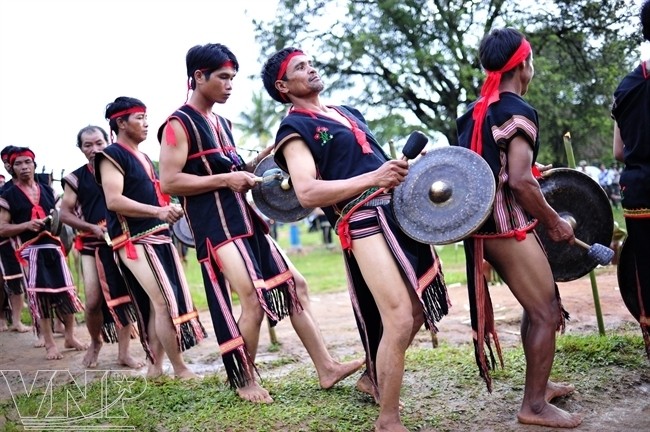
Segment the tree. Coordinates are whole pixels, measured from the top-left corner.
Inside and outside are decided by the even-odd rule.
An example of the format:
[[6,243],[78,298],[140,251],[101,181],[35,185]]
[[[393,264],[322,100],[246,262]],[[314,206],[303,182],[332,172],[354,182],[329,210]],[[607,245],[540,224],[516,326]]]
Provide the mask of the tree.
[[[576,132],[578,138],[585,131],[598,132],[598,139],[588,141],[602,146],[606,140],[605,130],[599,126],[595,131],[592,126],[606,124],[615,81],[629,68],[629,58],[634,42],[628,35],[632,13],[631,6],[622,0],[599,1],[587,0],[543,0],[534,5],[502,0],[330,0],[280,0],[275,21],[255,21],[257,39],[263,47],[264,57],[285,46],[298,46],[315,55],[314,62],[330,83],[329,92],[346,91],[345,99],[372,113],[377,124],[385,116],[412,118],[431,135],[435,132],[441,133],[451,142],[457,141],[455,120],[476,97],[484,78],[477,53],[480,40],[491,28],[508,25],[522,29],[532,42],[539,71],[535,83],[538,92],[531,92],[531,102],[544,110],[541,137],[560,137],[568,129],[576,130],[576,123],[585,128]],[[548,156],[552,161],[562,161],[561,147],[554,140]],[[388,141],[392,136],[377,136],[381,143]],[[607,138],[611,143],[611,127]],[[552,115],[545,118],[547,109]]]
[[270,98],[264,91],[253,92],[252,101],[252,107],[250,111],[240,113],[239,120],[236,124],[237,128],[242,132],[241,142],[245,147],[251,139],[257,141],[249,149],[264,149],[274,137],[280,121],[284,115],[284,107],[280,107],[274,102]]

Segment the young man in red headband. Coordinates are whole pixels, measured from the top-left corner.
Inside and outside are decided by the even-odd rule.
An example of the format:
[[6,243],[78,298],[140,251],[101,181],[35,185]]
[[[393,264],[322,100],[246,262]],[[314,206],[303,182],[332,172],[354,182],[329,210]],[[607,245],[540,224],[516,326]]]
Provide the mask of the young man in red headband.
[[114,250],[117,254],[137,312],[141,341],[150,363],[147,376],[153,378],[163,375],[163,356],[168,355],[176,376],[182,379],[197,378],[183,360],[182,352],[198,344],[206,335],[191,297],[180,259],[170,237],[169,224],[176,222],[184,213],[179,206],[170,204],[170,197],[162,193],[154,167],[148,156],[139,150],[139,144],[147,138],[148,126],[145,105],[137,99],[128,97],[119,97],[107,105],[105,115],[109,122],[111,132],[116,135],[116,142],[95,155],[94,168],[95,177],[104,192],[107,210],[107,227]]
[[77,340],[74,334],[74,313],[82,311],[83,307],[77,295],[70,271],[67,265],[61,241],[46,229],[47,218],[55,204],[54,191],[48,186],[35,181],[35,155],[30,149],[19,147],[10,152],[9,162],[15,174],[14,186],[5,191],[0,199],[0,237],[14,237],[17,243],[16,255],[25,268],[30,309],[38,334],[43,334],[47,360],[54,360],[63,358],[53,339],[52,319],[54,314],[64,322],[65,347],[85,351],[86,346]]
[[521,334],[527,365],[523,402],[517,417],[521,423],[570,428],[578,426],[582,419],[578,414],[570,414],[549,403],[553,398],[573,392],[573,386],[555,384],[549,380],[555,352],[555,332],[564,326],[564,314],[548,260],[534,230],[536,223],[543,223],[553,241],[574,242],[572,226],[557,214],[547,203],[533,174],[533,169],[539,146],[538,114],[523,98],[534,75],[533,57],[530,45],[521,33],[513,29],[494,29],[483,39],[479,51],[481,64],[487,72],[480,99],[470,106],[469,111],[457,120],[460,145],[479,153],[492,168],[497,186],[494,208],[491,216],[472,238],[465,240],[466,260],[474,265],[474,272],[468,272],[468,287],[471,299],[484,298],[485,302],[470,301],[474,340],[480,371],[491,392],[490,367],[485,348],[493,340],[501,361],[487,285],[482,273],[483,258],[489,262],[509,287],[524,309],[521,327]]
[[[21,267],[16,258],[13,244],[10,238],[0,238],[0,267],[2,274],[0,281],[4,288],[0,289],[3,299],[0,303],[7,313],[7,319],[11,319],[11,325],[7,327],[7,323],[4,313],[0,313],[0,332],[10,330],[20,332],[28,332],[32,328],[22,324],[20,320],[23,309],[26,283]],[[0,151],[0,155],[6,171],[10,174],[12,178],[4,183],[0,189],[0,197],[5,190],[13,186],[13,180],[15,176],[9,162],[9,154],[16,146],[6,146]]]
[[[302,205],[310,208],[321,207],[333,227],[349,221],[348,229],[337,229],[343,247],[353,307],[367,357],[366,372],[356,385],[359,389],[372,395],[380,406],[379,416],[375,424],[376,431],[406,431],[400,420],[400,393],[404,372],[405,352],[424,322],[431,331],[436,331],[436,324],[448,311],[448,298],[440,261],[432,246],[417,242],[401,231],[391,209],[392,195],[386,191],[401,184],[408,171],[408,162],[404,160],[390,160],[370,131],[361,113],[351,107],[326,105],[320,98],[324,85],[307,55],[295,48],[286,48],[269,57],[262,70],[264,86],[271,97],[279,102],[293,104],[277,132],[275,161],[290,174],[295,191]],[[369,202],[366,196],[375,196]]]
[[[637,281],[631,294],[638,299],[639,322],[645,344],[646,354],[650,360],[650,135],[647,130],[650,119],[650,60],[642,59],[640,63],[621,81],[614,94],[614,101],[612,109],[612,116],[615,120],[613,151],[616,160],[625,163],[620,178],[623,211],[627,233],[625,248],[633,257],[633,279]],[[642,36],[645,41],[650,41],[650,1],[645,0],[641,6],[640,13]]]
[[99,352],[104,342],[118,343],[118,356],[117,361],[119,365],[134,368],[141,368],[145,364],[133,358],[128,351],[136,314],[124,280],[115,260],[112,248],[106,241],[106,206],[102,191],[94,177],[94,164],[95,154],[105,149],[109,140],[107,132],[98,126],[89,125],[81,129],[77,135],[77,146],[89,162],[62,178],[64,192],[60,210],[60,220],[78,231],[75,240],[74,246],[80,254],[85,296],[85,323],[92,341],[82,363],[86,368],[96,368]]
[[[248,203],[245,195],[256,183],[252,173],[257,163],[271,151],[271,147],[264,150],[249,163],[245,163],[237,153],[231,131],[231,122],[212,112],[215,103],[226,103],[232,91],[232,83],[239,66],[234,54],[220,43],[191,47],[186,57],[189,86],[193,91],[188,103],[177,110],[160,129],[161,151],[160,161],[161,179],[165,191],[183,197],[183,204],[193,232],[209,305],[222,357],[230,383],[242,399],[257,403],[268,403],[274,401],[267,391],[257,382],[255,364],[260,328],[265,315],[274,323],[288,316],[316,367],[321,387],[328,388],[360,368],[364,360],[340,364],[330,356],[311,312],[306,281],[268,234],[268,227]],[[238,294],[242,311],[238,320],[233,317],[229,288]],[[211,218],[211,223],[205,223],[207,217]]]

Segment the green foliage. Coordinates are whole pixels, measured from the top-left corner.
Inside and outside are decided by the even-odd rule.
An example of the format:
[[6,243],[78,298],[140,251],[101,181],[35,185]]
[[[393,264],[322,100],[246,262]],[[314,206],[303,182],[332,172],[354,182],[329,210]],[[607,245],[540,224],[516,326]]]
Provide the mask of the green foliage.
[[372,2],[360,0],[280,0],[275,19],[255,22],[257,39],[262,45],[264,58],[279,49],[290,45],[302,47],[314,56],[314,62],[328,84],[328,94],[344,92],[343,100],[360,108],[371,122],[379,142],[386,143],[405,131],[395,127],[394,118],[403,117],[406,129],[423,128],[430,136],[440,132],[451,143],[456,141],[455,120],[477,96],[484,76],[480,68],[478,49],[481,38],[494,27],[511,26],[523,30],[531,40],[535,54],[537,75],[532,84],[529,98],[540,114],[544,160],[562,163],[566,161],[562,148],[562,135],[569,130],[574,135],[577,155],[581,158],[606,160],[611,153],[612,124],[608,114],[612,95],[616,85],[631,65],[634,49],[639,39],[630,36],[637,21],[631,3],[623,0],[544,0],[533,5],[502,0],[472,1],[385,0]]

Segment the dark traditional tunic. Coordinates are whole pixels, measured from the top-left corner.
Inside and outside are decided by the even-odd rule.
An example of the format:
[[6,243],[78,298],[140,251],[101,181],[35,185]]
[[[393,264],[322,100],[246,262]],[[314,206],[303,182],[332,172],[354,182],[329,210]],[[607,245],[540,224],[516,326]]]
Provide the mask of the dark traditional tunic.
[[[40,333],[39,319],[53,318],[52,311],[61,319],[65,315],[82,311],[83,307],[77,295],[73,280],[64,255],[63,246],[59,238],[54,236],[47,230],[36,232],[25,230],[15,238],[17,246],[16,253],[18,261],[28,265],[27,288],[30,309],[35,325],[37,333]],[[0,206],[10,212],[12,224],[18,224],[33,220],[33,210],[39,206],[42,210],[40,217],[50,213],[56,203],[51,187],[37,183],[40,195],[36,202],[32,202],[27,194],[16,184],[5,192],[0,200]]]
[[[102,308],[104,320],[102,332],[103,339],[107,342],[117,342],[117,329],[136,321],[135,311],[129,295],[127,287],[118,267],[118,258],[111,248],[104,239],[98,239],[90,232],[78,232],[75,239],[75,248],[83,255],[94,256],[101,290],[103,295]],[[103,191],[96,182],[90,166],[86,164],[66,176],[62,180],[62,187],[69,186],[77,196],[76,211],[78,217],[89,223],[106,227],[106,206]]]
[[[198,313],[192,302],[190,293],[177,252],[172,243],[167,223],[155,218],[129,217],[107,210],[107,227],[115,251],[126,247],[127,259],[144,260],[151,269],[167,305],[167,309],[177,332],[177,343],[181,351],[191,348],[205,337],[205,331],[199,320]],[[147,158],[148,165],[143,164],[133,150],[116,142],[95,156],[95,174],[97,182],[101,185],[100,162],[105,159],[111,162],[124,176],[123,195],[135,201],[155,206],[161,206],[160,191],[156,174],[152,162]],[[149,297],[135,277],[120,260],[120,266],[138,314],[138,324],[142,343],[148,357],[154,364],[156,360],[149,346],[147,326],[149,321],[150,307]],[[142,245],[145,251],[145,257],[138,256],[134,244]]]
[[[348,107],[332,107],[347,118],[355,126],[354,130],[333,119],[310,112],[293,110],[283,119],[276,138],[276,149],[295,138],[303,140],[308,146],[316,164],[319,178],[326,180],[347,179],[376,169],[389,159],[370,132],[363,117],[358,111]],[[377,234],[383,235],[397,263],[406,276],[410,286],[423,304],[425,323],[430,330],[436,331],[435,323],[448,313],[449,302],[440,263],[433,246],[420,243],[405,235],[399,227],[392,211],[390,194],[382,194],[364,204],[353,213],[348,221],[351,240]],[[356,261],[353,247],[350,254],[344,254],[350,294],[360,335],[366,351],[367,371],[374,385],[377,385],[375,362],[379,343],[382,335],[382,323],[378,309]],[[348,199],[322,209],[333,227],[354,202],[363,201]],[[370,152],[365,154],[355,137],[355,131],[358,136],[364,135]],[[287,171],[286,162],[280,152],[276,152],[275,160],[280,167]]]
[[[510,92],[500,93],[500,100],[490,105],[483,126],[483,157],[492,169],[496,184],[494,205],[490,216],[472,238],[464,240],[470,303],[470,309],[477,359],[482,375],[491,390],[491,383],[488,362],[484,353],[483,342],[490,349],[491,367],[495,364],[490,342],[492,337],[501,360],[501,353],[495,328],[492,306],[486,281],[482,273],[483,253],[483,239],[513,237],[523,240],[528,232],[533,231],[537,221],[529,215],[517,201],[508,183],[508,155],[509,145],[515,137],[521,137],[529,143],[533,152],[533,164],[539,151],[538,118],[537,112],[520,96]],[[469,149],[474,125],[473,117],[473,103],[468,111],[457,120],[459,145]]]
[[[300,312],[302,308],[297,298],[294,278],[284,257],[269,234],[267,225],[248,203],[245,194],[236,192],[229,188],[221,188],[213,191],[181,198],[196,244],[197,258],[200,263],[208,302],[222,357],[232,387],[243,387],[254,377],[251,360],[232,312],[229,289],[218,260],[217,251],[223,245],[233,242],[246,264],[248,274],[255,288],[261,305],[272,325],[293,312]],[[188,138],[189,148],[187,160],[182,172],[200,176],[229,173],[243,168],[244,162],[237,153],[228,120],[216,115],[216,124],[188,105],[183,105],[168,119],[176,119],[182,123]],[[160,128],[159,139],[164,130],[164,126]]]
[[625,241],[625,248],[632,248],[634,256],[640,314],[640,323],[648,357],[650,359],[650,137],[644,127],[650,120],[650,76],[643,63],[625,77],[615,91],[612,113],[619,127],[624,145],[624,161],[625,165],[620,177],[622,202],[628,236]]

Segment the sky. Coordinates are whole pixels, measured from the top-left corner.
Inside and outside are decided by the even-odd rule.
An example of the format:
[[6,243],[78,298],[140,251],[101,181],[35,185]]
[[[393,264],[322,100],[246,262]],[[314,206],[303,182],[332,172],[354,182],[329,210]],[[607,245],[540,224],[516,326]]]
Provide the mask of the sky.
[[231,49],[240,62],[240,70],[233,84],[233,94],[227,104],[214,106],[216,112],[234,121],[239,120],[239,113],[251,106],[252,93],[263,89],[261,79],[249,80],[250,75],[260,76],[261,64],[258,59],[260,50],[254,39],[252,18],[272,19],[277,5],[275,0],[46,0],[3,0],[0,4],[0,149],[7,145],[26,146],[34,150],[39,173],[43,167],[58,180],[62,169],[67,173],[84,164],[86,160],[76,146],[76,135],[81,128],[90,124],[98,125],[109,131],[104,115],[105,106],[119,96],[135,97],[144,102],[148,109],[149,137],[139,147],[154,160],[158,160],[159,150],[155,132],[169,114],[185,102],[187,85],[185,63],[187,49],[197,44],[222,43]]

